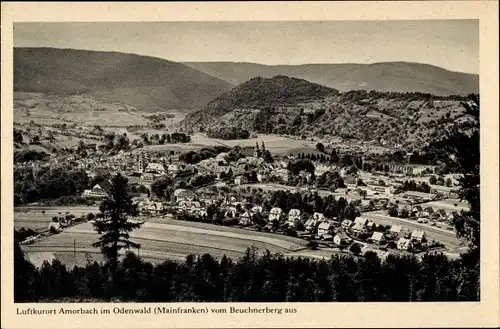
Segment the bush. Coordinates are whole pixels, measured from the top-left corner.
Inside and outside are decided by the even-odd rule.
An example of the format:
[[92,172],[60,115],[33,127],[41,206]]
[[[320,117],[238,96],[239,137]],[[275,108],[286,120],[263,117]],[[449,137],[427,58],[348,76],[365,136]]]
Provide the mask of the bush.
[[307,248],[310,250],[317,250],[318,248],[318,243],[315,241],[309,241],[307,245]]
[[241,127],[221,127],[219,128],[211,129],[207,131],[207,136],[211,138],[224,139],[224,140],[243,139],[247,139],[251,136],[248,130],[240,128]]
[[361,250],[361,245],[357,243],[355,243],[351,245],[349,249],[353,254],[357,256],[358,255],[360,254],[362,249]]

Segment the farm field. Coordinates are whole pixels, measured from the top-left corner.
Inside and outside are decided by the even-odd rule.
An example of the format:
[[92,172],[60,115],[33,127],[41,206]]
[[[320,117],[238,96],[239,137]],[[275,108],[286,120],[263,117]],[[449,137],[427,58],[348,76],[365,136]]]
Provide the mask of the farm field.
[[31,207],[14,207],[14,229],[18,230],[22,227],[27,229],[30,228],[38,232],[46,230],[53,217],[61,214],[63,215],[67,212],[76,216],[85,215],[90,212],[95,213],[99,212],[98,207],[76,206],[40,207]]
[[266,134],[259,134],[257,138],[252,138],[240,140],[225,140],[209,138],[203,134],[197,133],[192,136],[192,140],[191,144],[203,146],[201,147],[220,145],[225,145],[231,147],[237,146],[244,147],[254,147],[257,142],[261,145],[263,141],[266,147],[272,154],[284,154],[289,153],[292,149],[308,147],[314,148],[315,144],[311,142],[287,138],[282,136]]
[[[267,234],[258,234],[244,230],[219,230],[203,228],[198,225],[193,227],[187,225],[165,224],[146,222],[140,229],[131,233],[131,239],[135,242],[141,244],[140,255],[147,259],[163,260],[167,257],[177,259],[183,258],[190,254],[200,254],[209,253],[216,257],[228,256],[234,258],[242,257],[249,246],[255,246],[262,252],[267,249],[274,253],[278,252],[289,254],[305,248],[307,241],[293,238]],[[91,223],[83,223],[68,229],[59,234],[43,238],[33,244],[23,246],[23,250],[30,256],[35,257],[55,257],[60,254],[65,255],[60,261],[75,262],[73,253],[74,247],[77,253],[98,254],[99,250],[90,245],[98,239],[98,235],[93,229]],[[80,256],[77,261],[85,263],[87,258]]]
[[[88,126],[100,125],[104,130],[125,132],[124,128],[128,126],[144,126],[143,130],[139,130],[135,133],[139,136],[142,132],[159,133],[160,130],[151,129],[152,121],[144,117],[156,114],[173,114],[174,118],[167,118],[159,123],[164,123],[167,128],[173,126],[183,119],[187,110],[182,109],[165,112],[156,112],[138,109],[132,106],[116,102],[111,102],[100,99],[96,96],[82,95],[70,95],[66,96],[37,93],[16,92],[14,95],[14,123],[25,124],[33,121],[40,125],[46,125],[75,123],[79,125],[83,123]],[[161,133],[166,132],[161,129]]]

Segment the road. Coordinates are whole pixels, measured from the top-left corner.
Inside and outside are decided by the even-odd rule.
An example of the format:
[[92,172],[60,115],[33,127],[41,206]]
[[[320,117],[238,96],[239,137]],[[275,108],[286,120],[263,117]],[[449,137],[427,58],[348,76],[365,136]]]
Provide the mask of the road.
[[455,249],[460,247],[460,242],[456,237],[455,232],[440,228],[418,223],[416,221],[398,218],[396,217],[391,217],[387,215],[382,211],[376,211],[372,212],[366,212],[362,214],[362,217],[366,218],[372,221],[377,224],[386,225],[401,225],[403,228],[403,230],[420,230],[425,231],[429,240],[436,240],[441,242],[451,249]]

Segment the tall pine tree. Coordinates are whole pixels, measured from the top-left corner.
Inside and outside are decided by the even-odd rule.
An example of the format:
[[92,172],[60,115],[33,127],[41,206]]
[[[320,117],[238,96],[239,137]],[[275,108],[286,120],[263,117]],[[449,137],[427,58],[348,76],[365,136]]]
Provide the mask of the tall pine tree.
[[111,184],[109,196],[101,202],[100,209],[101,215],[96,220],[93,225],[97,232],[101,235],[98,241],[92,246],[101,248],[101,252],[109,262],[113,276],[116,274],[119,252],[123,248],[129,249],[131,246],[138,249],[139,245],[129,240],[129,232],[141,227],[142,223],[129,221],[127,216],[138,216],[138,210],[137,205],[133,203],[131,198],[128,194],[128,180],[120,174],[118,174],[111,178]]

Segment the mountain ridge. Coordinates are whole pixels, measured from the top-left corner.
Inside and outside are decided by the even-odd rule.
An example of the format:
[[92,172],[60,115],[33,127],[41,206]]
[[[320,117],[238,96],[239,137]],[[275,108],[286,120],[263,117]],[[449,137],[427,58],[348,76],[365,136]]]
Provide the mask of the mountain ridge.
[[160,109],[197,108],[201,107],[217,96],[231,89],[233,86],[225,81],[202,72],[180,63],[154,57],[111,51],[104,52],[98,51],[41,47],[15,47],[14,52],[14,91],[41,92],[69,94],[86,93],[106,98],[111,101],[121,101],[138,107]]
[[271,65],[246,62],[227,62],[182,62],[187,65],[211,75],[218,77],[234,85],[240,84],[254,76],[270,77],[277,75],[284,75],[303,79],[337,89],[342,92],[366,89],[387,92],[417,92],[434,94],[439,96],[458,95],[465,95],[479,92],[479,76],[475,74],[451,71],[434,65],[401,61],[363,64],[357,63],[351,63],[331,64],[325,63],[290,65]]

